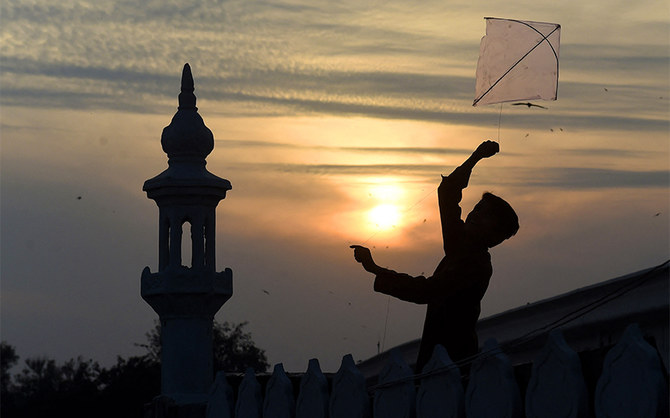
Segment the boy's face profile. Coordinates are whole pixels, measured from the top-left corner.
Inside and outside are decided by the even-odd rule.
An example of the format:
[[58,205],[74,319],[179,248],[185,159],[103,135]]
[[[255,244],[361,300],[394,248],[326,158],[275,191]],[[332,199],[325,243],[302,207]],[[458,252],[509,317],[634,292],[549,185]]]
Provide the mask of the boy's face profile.
[[[467,216],[465,222],[465,230],[478,237],[490,247],[490,246],[497,245],[501,240],[498,233],[499,225],[494,210],[494,208],[489,199],[481,199]],[[492,245],[488,245],[490,243],[496,243]]]

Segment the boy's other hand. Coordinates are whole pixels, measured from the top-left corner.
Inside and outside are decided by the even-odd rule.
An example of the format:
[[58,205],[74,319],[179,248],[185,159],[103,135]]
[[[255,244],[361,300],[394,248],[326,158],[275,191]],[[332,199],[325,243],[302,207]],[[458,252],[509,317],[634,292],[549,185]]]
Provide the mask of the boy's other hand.
[[375,273],[379,268],[374,261],[371,254],[370,250],[366,247],[359,245],[351,245],[350,248],[354,249],[354,257],[357,262],[361,263],[364,269],[369,272]]

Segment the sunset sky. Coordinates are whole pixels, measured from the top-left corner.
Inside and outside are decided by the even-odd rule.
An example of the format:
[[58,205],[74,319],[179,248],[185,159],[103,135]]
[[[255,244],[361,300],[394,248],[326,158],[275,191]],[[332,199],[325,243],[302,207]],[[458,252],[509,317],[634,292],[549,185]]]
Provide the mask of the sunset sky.
[[[168,167],[159,136],[176,111],[181,71],[186,61],[192,66],[199,112],[217,140],[206,168],[234,185],[217,210],[217,270],[233,269],[234,295],[217,314],[218,321],[249,322],[247,329],[272,363],[283,362],[288,371],[304,371],[310,358],[319,357],[323,371],[335,371],[346,353],[361,361],[377,353],[378,342],[386,349],[420,336],[425,307],[392,300],[387,308],[388,297],[372,292],[372,277],[353,261],[349,244],[369,245],[378,264],[412,274],[430,274],[442,256],[435,187],[484,139],[500,140],[501,153],[477,166],[462,203],[465,215],[486,190],[502,196],[518,211],[521,227],[517,235],[492,251],[494,274],[482,305],[485,316],[662,263],[670,255],[669,232],[670,3],[662,1],[450,1],[242,1],[189,0],[159,1],[5,0],[0,7],[1,229],[1,335],[23,358],[44,354],[62,361],[80,355],[111,365],[117,356],[138,354],[156,315],[138,293],[142,268],[157,269],[158,208],[141,190],[143,182]],[[477,61],[487,16],[561,23],[559,100],[535,102],[549,109],[507,105],[472,106]]]

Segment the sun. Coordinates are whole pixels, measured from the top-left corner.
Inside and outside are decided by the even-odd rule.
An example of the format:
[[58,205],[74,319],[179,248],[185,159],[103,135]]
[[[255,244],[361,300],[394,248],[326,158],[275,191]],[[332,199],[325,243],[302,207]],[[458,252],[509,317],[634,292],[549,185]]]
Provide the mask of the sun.
[[392,204],[381,204],[371,209],[368,213],[368,218],[370,222],[380,229],[386,230],[397,226],[401,218],[401,214],[397,206]]

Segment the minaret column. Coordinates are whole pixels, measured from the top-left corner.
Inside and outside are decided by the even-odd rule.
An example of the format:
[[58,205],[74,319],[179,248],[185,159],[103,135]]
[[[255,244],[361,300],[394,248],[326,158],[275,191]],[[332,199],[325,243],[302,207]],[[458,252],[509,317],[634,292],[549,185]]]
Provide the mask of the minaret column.
[[169,247],[169,266],[173,268],[177,268],[181,266],[181,242],[183,234],[183,224],[176,219],[173,216],[170,220]]
[[159,271],[165,270],[169,264],[170,254],[170,222],[169,218],[166,214],[161,211],[159,215]]
[[[143,188],[149,198],[154,200],[159,207],[158,244],[159,253],[158,272],[152,273],[147,266],[142,273],[140,294],[159,316],[161,325],[161,395],[173,400],[176,405],[204,405],[214,377],[212,335],[213,319],[220,307],[232,296],[232,271],[227,268],[220,272],[215,270],[215,225],[216,207],[231,188],[230,182],[211,173],[206,168],[206,157],[214,148],[213,134],[205,125],[197,110],[190,65],[186,64],[184,68],[178,109],[170,124],[162,131],[161,144],[168,157],[168,168],[157,176],[145,182]],[[191,240],[191,260],[183,260],[182,239]],[[191,224],[191,234],[182,233],[186,222]]]
[[216,226],[215,213],[214,211],[208,213],[205,219],[205,225],[204,229],[205,237],[205,260],[206,270],[211,271],[215,271],[215,230]]

